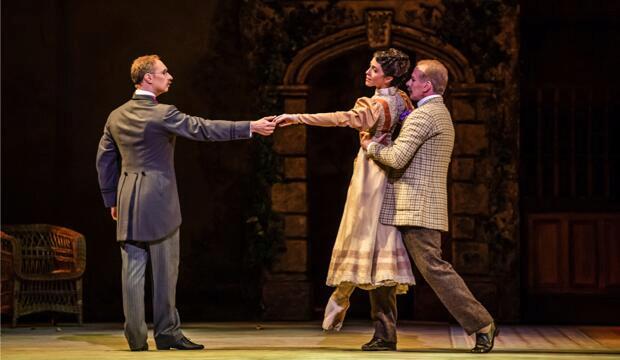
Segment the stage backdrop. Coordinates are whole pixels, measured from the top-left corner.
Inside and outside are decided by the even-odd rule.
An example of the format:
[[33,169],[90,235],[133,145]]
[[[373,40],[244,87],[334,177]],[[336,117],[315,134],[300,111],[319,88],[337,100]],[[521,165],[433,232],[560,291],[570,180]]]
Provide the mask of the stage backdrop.
[[[620,274],[617,220],[602,222],[597,214],[619,212],[618,149],[610,134],[618,134],[617,122],[609,121],[619,112],[617,91],[611,85],[618,83],[617,52],[619,11],[614,2],[443,0],[397,1],[2,0],[1,224],[51,223],[83,232],[87,240],[87,270],[84,279],[85,321],[121,321],[120,252],[115,240],[115,225],[103,205],[97,183],[95,151],[109,112],[131,98],[130,63],[138,55],[159,53],[175,79],[169,93],[159,101],[176,105],[182,111],[212,119],[250,120],[286,109],[312,111],[348,110],[356,97],[371,94],[360,82],[371,52],[370,37],[385,33],[395,35],[387,40],[411,52],[412,58],[436,56],[452,59],[450,72],[466,86],[449,89],[447,98],[457,126],[456,152],[450,170],[451,231],[445,236],[444,253],[499,321],[611,321],[606,306],[617,303]],[[323,285],[330,248],[338,226],[357,142],[351,129],[312,129],[278,134],[275,146],[282,159],[273,162],[257,140],[207,144],[178,139],[175,159],[184,222],[181,228],[181,264],[177,300],[182,320],[261,320],[262,318],[320,318],[328,291]],[[274,206],[283,217],[281,242],[255,244],[256,232],[248,233],[247,219],[262,203],[260,193],[271,189],[265,182],[280,177],[272,193],[264,192],[262,206]],[[399,304],[403,319],[452,320],[420,277],[419,286]],[[352,315],[367,318],[366,294],[358,291]],[[575,245],[570,255],[553,256],[554,262],[545,262],[545,255],[556,246]],[[571,225],[579,236],[568,239],[559,232],[536,233]],[[262,273],[255,261],[275,257],[274,266]],[[570,144],[556,140],[573,131],[575,140]],[[587,93],[608,92],[590,102]],[[582,219],[566,213],[592,213]],[[571,125],[570,108],[578,121]],[[566,320],[566,312],[579,314]]]

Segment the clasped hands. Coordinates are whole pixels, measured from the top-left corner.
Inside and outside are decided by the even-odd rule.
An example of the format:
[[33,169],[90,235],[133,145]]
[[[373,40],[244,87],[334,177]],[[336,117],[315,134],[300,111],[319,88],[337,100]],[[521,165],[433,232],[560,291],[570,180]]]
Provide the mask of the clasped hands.
[[276,127],[283,127],[291,125],[300,123],[296,114],[283,114],[276,116],[267,116],[255,121],[250,122],[250,129],[252,133],[257,133],[263,136],[267,136],[271,135],[274,131]]
[[250,122],[250,128],[252,133],[257,133],[260,135],[267,136],[271,135],[274,131],[276,127],[283,127],[295,124],[299,124],[300,122],[296,114],[282,114],[277,116],[267,116],[255,121]]

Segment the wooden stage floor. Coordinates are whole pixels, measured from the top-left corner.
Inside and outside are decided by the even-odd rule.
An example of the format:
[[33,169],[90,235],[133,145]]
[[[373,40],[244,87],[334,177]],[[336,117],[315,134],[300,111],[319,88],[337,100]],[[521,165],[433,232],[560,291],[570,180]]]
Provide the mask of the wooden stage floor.
[[620,359],[620,327],[600,326],[548,326],[500,325],[501,333],[497,339],[494,351],[487,355],[469,354],[468,350],[473,346],[474,338],[467,336],[460,327],[446,324],[431,324],[404,322],[399,324],[398,352],[385,352],[371,353],[359,351],[360,345],[369,340],[372,334],[370,321],[349,321],[339,333],[323,332],[318,322],[270,322],[260,324],[260,330],[255,323],[187,323],[183,325],[184,333],[190,338],[207,346],[205,351],[156,351],[151,330],[149,336],[150,351],[138,353],[128,351],[121,324],[86,324],[81,327],[64,323],[57,327],[22,324],[16,328],[2,327],[0,355],[3,360],[22,359],[36,360],[69,359],[91,360],[106,359],[318,359],[481,359]]

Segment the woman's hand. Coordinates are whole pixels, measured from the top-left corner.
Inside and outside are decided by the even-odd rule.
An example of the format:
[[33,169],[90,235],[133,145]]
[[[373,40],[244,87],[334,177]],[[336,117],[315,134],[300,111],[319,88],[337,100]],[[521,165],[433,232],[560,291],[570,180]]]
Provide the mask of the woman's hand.
[[275,121],[278,127],[283,127],[296,124],[300,124],[301,123],[297,114],[281,114],[276,117],[274,121]]

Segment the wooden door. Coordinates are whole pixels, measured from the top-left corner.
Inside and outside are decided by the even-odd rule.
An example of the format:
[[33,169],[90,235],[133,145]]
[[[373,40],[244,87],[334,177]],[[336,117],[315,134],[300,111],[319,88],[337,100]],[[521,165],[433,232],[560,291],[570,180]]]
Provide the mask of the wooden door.
[[619,108],[616,94],[604,88],[547,85],[525,91],[523,101],[521,146],[522,150],[521,180],[524,242],[522,252],[523,265],[523,307],[524,319],[529,322],[573,323],[620,323],[620,312],[616,310],[620,305],[620,232],[619,151],[614,134],[619,134],[617,121],[612,120]]

